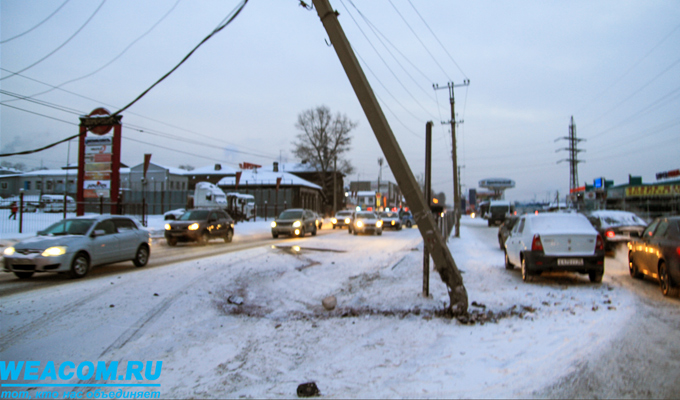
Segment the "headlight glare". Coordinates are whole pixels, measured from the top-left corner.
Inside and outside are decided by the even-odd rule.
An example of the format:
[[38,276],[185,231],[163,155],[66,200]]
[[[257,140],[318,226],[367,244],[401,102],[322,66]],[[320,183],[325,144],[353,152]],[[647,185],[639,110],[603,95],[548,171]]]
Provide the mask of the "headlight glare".
[[363,227],[363,222],[361,221],[357,221],[356,224],[357,227],[359,228]]
[[381,226],[382,228],[383,222],[382,220],[378,220],[376,223],[376,227],[380,228]]
[[292,226],[295,228],[301,227],[302,224],[301,221],[295,221]]
[[14,254],[15,252],[15,251],[14,247],[9,247],[5,249],[3,253],[6,256],[10,256]]
[[171,230],[171,225],[169,224],[165,224],[164,227],[165,230]]
[[347,218],[344,220],[346,224],[350,224],[350,218]]
[[271,227],[274,228],[278,225],[276,223],[274,220],[271,224]]
[[53,246],[55,247],[46,248],[41,255],[44,257],[58,256],[62,255],[66,253],[67,247],[65,246]]
[[333,224],[337,224],[337,219],[336,218],[332,218],[332,220],[331,220]]
[[198,223],[195,223],[191,224],[188,228],[188,230],[190,230],[194,231],[199,229],[199,225]]

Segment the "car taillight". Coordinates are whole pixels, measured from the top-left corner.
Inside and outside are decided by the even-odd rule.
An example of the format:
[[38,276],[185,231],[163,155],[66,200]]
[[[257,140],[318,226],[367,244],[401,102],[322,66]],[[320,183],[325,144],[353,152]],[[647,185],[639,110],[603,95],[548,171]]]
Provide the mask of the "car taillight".
[[596,239],[596,243],[595,250],[604,250],[604,242],[601,236],[598,234]]
[[605,236],[608,238],[613,238],[615,235],[614,231],[610,230],[608,230],[605,232]]
[[676,248],[676,252],[679,257],[680,257],[680,246]]
[[533,236],[532,245],[531,251],[544,251],[540,237],[541,236],[537,234]]

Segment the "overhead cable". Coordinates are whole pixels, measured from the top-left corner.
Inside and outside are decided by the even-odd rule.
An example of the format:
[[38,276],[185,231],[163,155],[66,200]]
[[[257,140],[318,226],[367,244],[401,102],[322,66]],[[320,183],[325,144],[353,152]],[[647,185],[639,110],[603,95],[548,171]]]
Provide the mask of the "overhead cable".
[[152,89],[169,76],[177,69],[201,46],[217,33],[219,32],[231,23],[240,13],[249,0],[243,0],[241,5],[236,7],[216,28],[197,45],[174,67],[148,88],[144,91],[131,102],[124,107],[112,114],[114,115],[118,115],[134,104],[148,93]]
[[34,30],[50,19],[53,16],[67,4],[70,0],[65,0],[55,11],[46,18],[31,28],[25,31],[10,38],[0,41],[0,44],[3,44],[18,38]]
[[48,58],[54,54],[68,43],[83,30],[99,11],[107,0],[103,0],[94,12],[76,32],[63,43],[55,49],[39,60],[13,74],[0,78],[0,81],[11,77],[17,74],[25,71],[37,65]]

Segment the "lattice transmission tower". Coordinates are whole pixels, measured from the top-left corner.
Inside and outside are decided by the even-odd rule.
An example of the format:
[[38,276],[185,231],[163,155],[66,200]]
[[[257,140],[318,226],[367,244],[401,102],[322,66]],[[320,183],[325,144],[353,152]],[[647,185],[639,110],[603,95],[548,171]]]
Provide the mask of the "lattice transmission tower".
[[587,139],[577,139],[576,132],[576,126],[572,115],[569,127],[569,136],[556,139],[555,141],[562,140],[568,140],[568,148],[559,149],[556,151],[566,150],[569,155],[567,159],[559,160],[557,163],[568,161],[570,165],[570,193],[573,193],[579,187],[578,172],[578,164],[585,161],[578,159],[578,153],[586,150],[578,149],[578,143]]

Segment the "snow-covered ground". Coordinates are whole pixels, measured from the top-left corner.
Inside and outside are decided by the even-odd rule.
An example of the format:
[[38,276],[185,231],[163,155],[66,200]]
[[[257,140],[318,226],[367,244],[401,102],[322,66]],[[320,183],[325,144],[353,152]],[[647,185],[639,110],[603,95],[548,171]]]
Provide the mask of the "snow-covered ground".
[[[296,249],[264,247],[129,273],[88,279],[3,297],[0,307],[0,360],[163,361],[160,390],[162,397],[181,398],[294,397],[299,383],[315,381],[323,396],[346,398],[475,398],[530,397],[575,370],[578,364],[598,357],[635,312],[633,296],[612,283],[606,273],[602,285],[591,284],[586,276],[555,274],[531,284],[522,283],[519,270],[507,271],[496,238],[497,229],[487,228],[485,220],[463,218],[460,238],[450,238],[448,243],[456,263],[462,271],[472,309],[508,314],[494,323],[466,325],[436,315],[448,301],[446,289],[436,272],[431,272],[429,299],[422,296],[422,241],[416,228],[374,236],[349,236],[346,230],[300,239],[272,240],[272,244]],[[268,222],[237,224],[235,238],[268,234]],[[323,309],[321,300],[332,295],[337,298],[337,308],[330,312]],[[162,229],[162,220],[151,219],[149,229]]]

